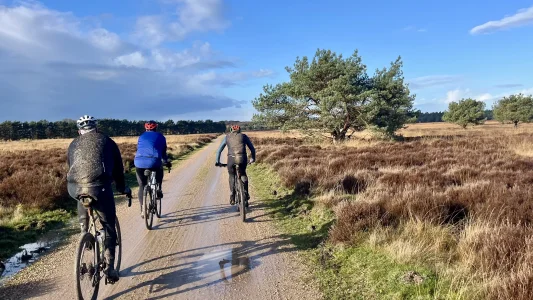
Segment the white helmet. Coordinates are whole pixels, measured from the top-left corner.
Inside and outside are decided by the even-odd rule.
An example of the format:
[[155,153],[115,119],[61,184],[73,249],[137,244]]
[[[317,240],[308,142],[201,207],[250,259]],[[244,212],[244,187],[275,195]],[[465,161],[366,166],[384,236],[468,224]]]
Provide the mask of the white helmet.
[[77,125],[78,129],[88,130],[96,128],[97,122],[97,120],[93,117],[88,115],[84,115],[77,120]]

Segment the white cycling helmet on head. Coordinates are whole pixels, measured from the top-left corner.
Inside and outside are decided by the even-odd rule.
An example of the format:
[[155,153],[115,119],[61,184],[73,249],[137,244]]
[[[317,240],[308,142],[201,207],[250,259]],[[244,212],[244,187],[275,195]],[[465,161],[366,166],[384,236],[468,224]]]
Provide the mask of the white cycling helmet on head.
[[83,130],[88,130],[96,128],[97,122],[97,120],[93,117],[88,115],[84,115],[77,120],[77,125],[78,129]]

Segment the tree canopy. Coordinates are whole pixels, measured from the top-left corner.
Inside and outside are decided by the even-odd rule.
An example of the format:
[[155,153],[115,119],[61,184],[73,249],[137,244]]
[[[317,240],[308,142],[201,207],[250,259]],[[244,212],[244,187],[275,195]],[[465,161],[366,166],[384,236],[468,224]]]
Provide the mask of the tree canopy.
[[466,99],[462,99],[457,102],[452,102],[449,104],[448,111],[445,112],[443,116],[444,121],[457,124],[465,128],[469,125],[479,125],[484,123],[486,119],[485,114],[485,103],[482,101],[477,101],[473,99],[470,98]]
[[499,121],[503,123],[508,122],[512,122],[517,127],[519,122],[530,123],[533,119],[533,96],[531,95],[526,96],[521,93],[520,94],[512,95],[503,98],[498,101],[494,104],[493,111],[494,118]]
[[285,67],[291,81],[274,85],[265,85],[261,94],[252,102],[259,114],[254,116],[254,122],[283,129],[298,129],[311,134],[327,133],[336,140],[344,140],[349,132],[359,131],[367,128],[377,130],[390,136],[409,121],[414,121],[415,113],[413,109],[414,95],[411,95],[408,87],[404,82],[401,57],[391,63],[390,67],[377,70],[373,76],[367,75],[367,69],[357,51],[346,58],[331,51],[319,49],[311,61],[305,56],[297,59],[292,67]]
[[[78,135],[76,124],[75,120],[67,120],[52,122],[42,120],[37,122],[30,122],[6,121],[0,124],[0,140],[39,139],[62,138],[72,138]],[[226,124],[223,122],[214,122],[210,120],[202,121],[186,121],[182,120],[175,122],[170,120],[159,123],[158,131],[167,134],[215,133],[226,131]],[[99,130],[111,136],[136,136],[141,134],[145,131],[144,126],[145,121],[134,121],[110,119],[100,119],[98,123]]]

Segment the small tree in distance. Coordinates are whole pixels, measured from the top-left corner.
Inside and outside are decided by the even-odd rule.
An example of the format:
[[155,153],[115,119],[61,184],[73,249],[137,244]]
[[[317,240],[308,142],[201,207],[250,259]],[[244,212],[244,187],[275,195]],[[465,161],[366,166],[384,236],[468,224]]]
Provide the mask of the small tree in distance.
[[469,124],[474,125],[479,125],[484,123],[486,119],[484,110],[485,108],[485,103],[481,101],[474,100],[474,99],[469,98],[467,99],[462,99],[457,102],[452,102],[449,104],[448,111],[444,112],[443,119],[444,121],[457,124],[464,128],[466,128]]
[[494,118],[503,123],[512,122],[516,128],[519,122],[523,122],[528,123],[533,120],[533,96],[531,95],[526,96],[521,93],[517,94],[508,96],[501,99],[494,104],[493,110]]

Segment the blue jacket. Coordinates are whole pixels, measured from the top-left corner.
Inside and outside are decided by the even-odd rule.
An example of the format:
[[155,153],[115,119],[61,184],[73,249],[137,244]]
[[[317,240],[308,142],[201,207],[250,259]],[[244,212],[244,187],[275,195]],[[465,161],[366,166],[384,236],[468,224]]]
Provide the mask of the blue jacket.
[[167,161],[167,148],[166,139],[161,133],[153,131],[147,131],[140,136],[138,140],[137,151],[135,156],[134,163],[137,168],[158,168],[162,166],[162,160]]

